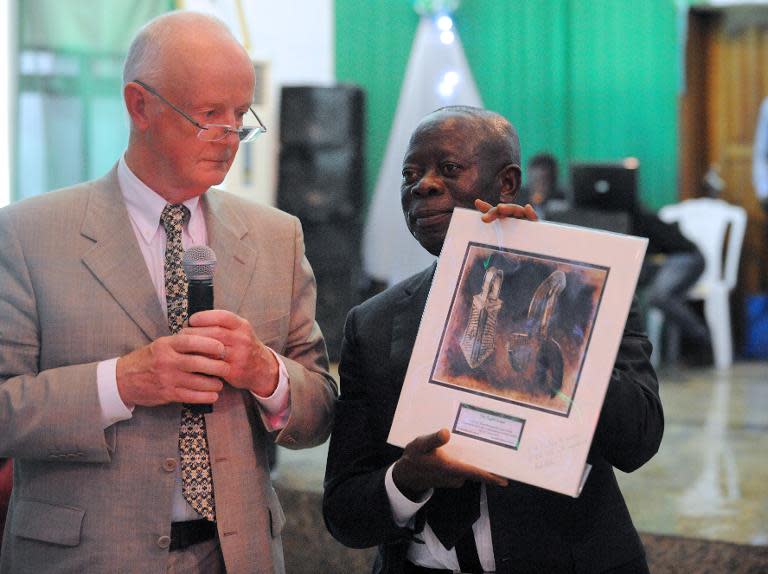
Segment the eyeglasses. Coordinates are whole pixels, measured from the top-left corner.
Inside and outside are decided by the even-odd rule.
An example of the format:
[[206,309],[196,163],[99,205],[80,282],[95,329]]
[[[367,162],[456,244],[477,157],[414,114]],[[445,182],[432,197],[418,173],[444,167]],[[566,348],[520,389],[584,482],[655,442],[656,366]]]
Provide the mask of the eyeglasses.
[[267,129],[253,109],[249,107],[249,109],[256,118],[259,126],[245,126],[237,127],[228,125],[212,124],[201,124],[161,95],[154,88],[139,80],[133,81],[155,96],[199,129],[197,134],[197,138],[203,141],[219,141],[225,138],[231,133],[236,133],[240,143],[246,143],[252,141],[261,134],[266,132]]

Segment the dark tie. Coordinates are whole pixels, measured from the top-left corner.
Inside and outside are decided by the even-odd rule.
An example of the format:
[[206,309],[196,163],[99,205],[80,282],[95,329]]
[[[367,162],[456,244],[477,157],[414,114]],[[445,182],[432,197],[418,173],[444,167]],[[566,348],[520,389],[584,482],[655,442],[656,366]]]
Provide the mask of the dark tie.
[[460,568],[462,573],[483,573],[478,556],[472,526],[480,515],[480,483],[472,481],[466,481],[463,486],[457,489],[436,489],[426,506],[426,520],[437,537],[446,549],[455,547]]
[[[202,413],[195,413],[185,405],[182,410],[179,438],[179,448],[181,460],[182,494],[196,512],[211,521],[215,521],[215,512],[213,488],[204,417]],[[177,333],[182,327],[187,315],[187,283],[182,264],[183,251],[182,238],[182,227],[190,212],[184,205],[166,205],[161,216],[167,239],[165,254],[164,275],[166,292],[167,314],[169,326],[172,333]]]

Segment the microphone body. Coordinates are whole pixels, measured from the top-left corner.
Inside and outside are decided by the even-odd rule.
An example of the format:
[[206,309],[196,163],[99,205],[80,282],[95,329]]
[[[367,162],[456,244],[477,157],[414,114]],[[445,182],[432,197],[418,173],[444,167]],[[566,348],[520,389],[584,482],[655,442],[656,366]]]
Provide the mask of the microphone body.
[[210,280],[202,279],[193,279],[188,281],[188,318],[199,311],[212,310],[214,307],[213,283],[212,278]]
[[[188,305],[187,316],[190,317],[199,311],[212,310],[214,306],[213,274],[215,270],[216,260],[215,254],[212,249],[206,246],[193,246],[184,252],[183,259],[183,266],[188,282],[187,301]],[[191,404],[186,406],[195,413],[206,414],[213,412],[213,406],[209,404]]]

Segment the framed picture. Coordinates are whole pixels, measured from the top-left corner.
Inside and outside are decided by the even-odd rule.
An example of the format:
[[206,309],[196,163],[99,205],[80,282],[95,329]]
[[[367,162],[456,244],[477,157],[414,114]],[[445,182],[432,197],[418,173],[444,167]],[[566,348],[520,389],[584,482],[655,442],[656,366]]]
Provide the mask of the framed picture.
[[444,449],[453,456],[502,476],[577,497],[586,476],[586,459],[623,332],[647,244],[647,239],[559,224],[506,219],[487,224],[480,220],[480,212],[456,209],[439,261],[388,439],[391,444],[404,446],[417,436],[448,428],[453,436]]

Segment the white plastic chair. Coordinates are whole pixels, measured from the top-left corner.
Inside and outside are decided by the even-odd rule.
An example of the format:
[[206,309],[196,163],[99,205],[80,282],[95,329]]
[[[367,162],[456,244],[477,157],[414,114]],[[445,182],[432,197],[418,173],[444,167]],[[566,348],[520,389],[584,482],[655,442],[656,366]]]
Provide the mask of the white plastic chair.
[[[747,216],[744,208],[730,204],[720,199],[698,198],[663,207],[657,212],[661,220],[668,222],[678,222],[681,232],[698,246],[706,261],[706,267],[698,282],[689,290],[688,299],[704,301],[704,315],[711,334],[715,366],[719,369],[729,368],[733,360],[732,335],[729,296],[736,284],[741,250],[746,228]],[[648,314],[648,327],[649,337],[654,345],[654,364],[658,364],[658,359],[663,321],[663,312],[653,308]]]

